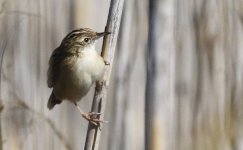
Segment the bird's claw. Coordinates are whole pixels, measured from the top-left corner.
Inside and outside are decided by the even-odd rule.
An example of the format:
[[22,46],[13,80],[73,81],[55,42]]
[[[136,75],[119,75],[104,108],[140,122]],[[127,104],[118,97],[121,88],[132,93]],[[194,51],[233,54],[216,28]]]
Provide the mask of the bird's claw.
[[105,59],[104,61],[105,65],[108,65],[106,66],[110,65],[110,62],[106,61]]
[[100,123],[107,123],[107,121],[101,120],[99,118],[102,113],[91,112],[87,112],[89,113],[85,113],[81,115],[92,124],[100,128]]

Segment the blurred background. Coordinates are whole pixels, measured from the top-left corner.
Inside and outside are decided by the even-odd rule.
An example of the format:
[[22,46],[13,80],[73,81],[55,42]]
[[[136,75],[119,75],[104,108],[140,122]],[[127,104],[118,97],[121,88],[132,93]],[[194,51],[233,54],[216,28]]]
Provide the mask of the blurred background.
[[[243,19],[243,0],[126,0],[124,5],[111,81],[109,87],[105,118],[110,123],[104,124],[101,135],[100,150],[204,150],[243,150]],[[51,91],[47,86],[47,75],[48,61],[52,51],[56,48],[67,33],[76,28],[88,27],[98,31],[103,31],[106,24],[110,2],[109,0],[0,0],[0,51],[1,63],[0,98],[1,102],[0,127],[0,149],[9,150],[76,150],[83,149],[88,125],[87,121],[80,117],[79,113],[71,103],[65,101],[50,112],[46,107]],[[84,111],[90,111],[94,88],[89,93],[79,104]],[[100,41],[96,49],[100,51],[102,41]]]

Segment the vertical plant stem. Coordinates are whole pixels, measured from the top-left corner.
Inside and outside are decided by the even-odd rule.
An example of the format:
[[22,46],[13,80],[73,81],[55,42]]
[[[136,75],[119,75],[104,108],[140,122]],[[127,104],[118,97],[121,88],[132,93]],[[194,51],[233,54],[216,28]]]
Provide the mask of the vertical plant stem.
[[2,67],[4,55],[6,51],[7,43],[7,38],[6,38],[2,40],[0,44],[1,45],[0,48],[1,46],[0,57],[0,150],[3,150],[3,144],[2,129],[2,113],[4,106],[3,107],[2,96],[2,77],[3,69]]
[[[101,120],[103,120],[105,110],[106,102],[106,98],[107,88],[109,84],[110,77],[112,69],[113,59],[114,57],[117,40],[118,35],[122,11],[124,0],[111,0],[109,11],[108,18],[105,30],[107,32],[111,32],[111,34],[107,36],[104,37],[103,45],[101,54],[105,61],[109,62],[109,65],[107,65],[103,79],[103,84],[96,84],[95,92],[93,100],[93,102],[91,110],[93,112],[99,112],[103,114],[100,117]],[[101,123],[100,129],[96,126],[92,125],[94,124],[89,123],[88,131],[87,132],[85,146],[84,150],[97,150],[99,146],[100,135],[102,126],[102,124]]]

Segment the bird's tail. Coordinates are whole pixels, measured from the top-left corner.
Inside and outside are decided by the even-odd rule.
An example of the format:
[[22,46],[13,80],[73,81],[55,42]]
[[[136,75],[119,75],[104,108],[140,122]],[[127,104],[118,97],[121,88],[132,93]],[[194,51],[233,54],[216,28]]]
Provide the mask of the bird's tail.
[[59,99],[58,99],[53,92],[52,93],[48,101],[47,106],[50,110],[53,109],[56,104],[59,104],[63,101]]

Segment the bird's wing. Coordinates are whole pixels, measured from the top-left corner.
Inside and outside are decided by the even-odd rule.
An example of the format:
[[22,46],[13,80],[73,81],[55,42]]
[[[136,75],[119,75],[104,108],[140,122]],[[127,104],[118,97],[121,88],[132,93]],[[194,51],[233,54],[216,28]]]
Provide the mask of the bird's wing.
[[49,61],[49,65],[48,72],[47,71],[48,78],[47,83],[49,88],[52,88],[55,84],[57,81],[59,77],[60,71],[61,63],[65,56],[64,56],[62,51],[61,50],[59,46],[58,48],[56,48],[53,52]]

